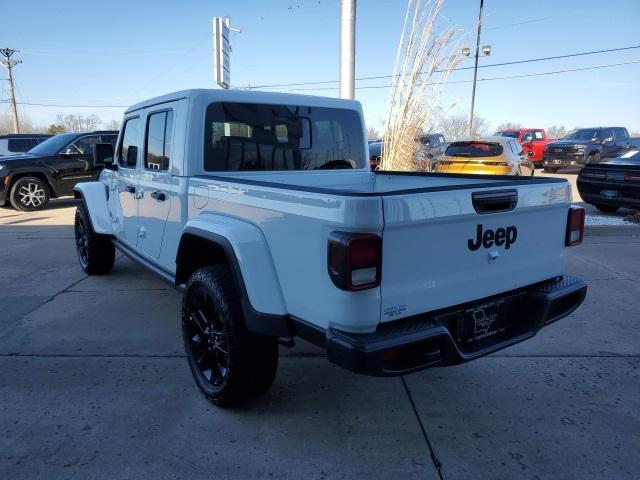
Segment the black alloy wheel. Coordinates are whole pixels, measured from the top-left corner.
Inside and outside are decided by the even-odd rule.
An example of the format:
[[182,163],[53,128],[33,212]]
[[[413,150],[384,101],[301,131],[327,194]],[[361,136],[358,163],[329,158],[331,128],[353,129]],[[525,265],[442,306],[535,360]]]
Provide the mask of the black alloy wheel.
[[266,392],[274,381],[278,360],[278,338],[250,332],[246,326],[240,300],[232,274],[227,265],[215,265],[198,269],[190,277],[183,297],[182,316],[183,341],[190,370],[198,387],[205,396],[216,405],[222,407],[236,406],[256,398]]
[[89,238],[88,227],[86,223],[86,217],[77,214],[75,221],[75,227],[76,247],[79,261],[82,269],[86,270],[89,263]]
[[192,355],[202,379],[214,387],[221,387],[225,381],[229,370],[230,361],[229,356],[228,339],[226,331],[210,295],[204,290],[198,290],[190,299],[187,309],[186,341],[188,340]]

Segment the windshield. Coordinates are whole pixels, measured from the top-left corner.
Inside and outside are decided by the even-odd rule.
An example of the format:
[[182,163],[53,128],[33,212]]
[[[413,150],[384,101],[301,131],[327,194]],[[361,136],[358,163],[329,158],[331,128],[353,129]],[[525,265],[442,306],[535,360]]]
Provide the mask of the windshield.
[[445,150],[445,156],[474,158],[483,157],[495,157],[501,155],[503,152],[503,147],[499,143],[479,142],[454,142]]
[[76,138],[78,134],[72,133],[68,133],[66,134],[61,134],[50,138],[46,140],[30,150],[28,153],[40,156],[47,156],[56,154],[65,146]]
[[205,171],[226,171],[307,170],[333,168],[364,168],[367,160],[360,116],[356,111],[345,109],[283,105],[236,103],[225,102],[212,104],[207,107],[205,123],[204,167]]
[[565,140],[594,140],[598,138],[600,130],[596,129],[581,129],[571,132],[562,138]]
[[516,138],[520,135],[519,131],[500,131],[494,134],[497,136],[499,136],[512,138]]

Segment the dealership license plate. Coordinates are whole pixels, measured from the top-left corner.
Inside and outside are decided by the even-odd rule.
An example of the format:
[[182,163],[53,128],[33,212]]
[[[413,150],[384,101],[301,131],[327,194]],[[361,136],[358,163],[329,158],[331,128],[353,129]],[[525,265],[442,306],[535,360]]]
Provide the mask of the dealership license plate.
[[608,199],[614,199],[618,197],[619,196],[619,192],[618,191],[610,190],[604,190],[600,192],[603,198]]
[[561,160],[555,159],[554,159],[553,163],[556,164],[561,164],[562,162]]
[[465,339],[466,343],[476,342],[501,333],[505,330],[503,308],[503,301],[495,301],[472,307],[466,311],[466,318]]

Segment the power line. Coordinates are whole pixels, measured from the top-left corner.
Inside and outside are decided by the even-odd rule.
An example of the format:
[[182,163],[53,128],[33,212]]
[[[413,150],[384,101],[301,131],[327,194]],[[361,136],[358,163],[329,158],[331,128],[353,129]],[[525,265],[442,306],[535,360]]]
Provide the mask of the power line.
[[[20,101],[15,103],[19,105],[36,106],[50,107],[69,108],[127,108],[131,105],[72,105],[52,104],[48,104],[29,102]],[[1,100],[0,103],[8,103],[10,100]]]
[[[551,75],[574,72],[614,67],[640,63],[640,59],[624,62],[599,65],[569,69],[541,72],[537,72],[526,74],[497,77],[479,78],[477,82],[513,79]],[[48,104],[29,102],[15,102],[20,105],[66,108],[127,108],[131,105],[72,105]],[[326,87],[290,89],[290,91],[328,90],[337,90],[337,87]],[[392,85],[387,84],[383,85],[366,86],[354,87],[357,89],[373,89],[388,88]],[[473,80],[459,80],[457,81],[447,81],[446,84],[470,83]],[[7,103],[11,100],[0,100],[0,103]],[[427,85],[432,85],[435,83],[430,83]]]
[[[640,45],[627,46],[609,49],[580,52],[562,55],[519,60],[483,65],[479,65],[478,68],[488,68],[535,62],[561,59],[588,55],[621,51],[636,49],[640,48]],[[250,89],[271,88],[296,86],[317,85],[337,83],[340,80],[325,80],[327,81],[304,82],[284,84],[261,85],[253,86]],[[393,78],[393,75],[381,75],[377,76],[357,77],[356,80],[360,81]],[[457,71],[474,69],[470,66],[468,67],[459,67],[453,70]],[[434,72],[442,72],[442,70],[434,70]]]
[[[640,63],[640,60],[634,60],[632,61],[600,65],[570,69],[542,72],[537,72],[526,74],[499,77],[481,78],[477,80],[478,82],[521,78],[542,76],[573,72],[606,68]],[[339,87],[318,87],[316,88],[298,88],[290,89],[290,91],[328,90],[335,90]],[[356,89],[378,89],[391,87],[390,83],[385,85],[364,86],[356,87]],[[446,81],[446,85],[451,84],[470,83],[474,80],[459,80],[455,81]],[[433,85],[437,83],[431,82],[426,85]]]

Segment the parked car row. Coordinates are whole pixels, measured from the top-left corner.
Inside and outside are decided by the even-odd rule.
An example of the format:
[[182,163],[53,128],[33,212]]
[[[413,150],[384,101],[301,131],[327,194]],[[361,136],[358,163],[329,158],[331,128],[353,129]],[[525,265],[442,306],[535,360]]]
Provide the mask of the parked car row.
[[543,166],[545,171],[553,173],[562,168],[570,168],[581,167],[588,164],[596,164],[607,158],[613,158],[632,148],[632,141],[626,128],[620,127],[601,127],[597,128],[584,128],[573,131],[560,140],[547,144],[544,150]]
[[[66,133],[44,139],[26,153],[0,157],[0,207],[8,202],[15,208],[22,211],[32,211],[44,208],[52,197],[73,195],[73,189],[77,183],[96,180],[103,166],[93,163],[93,149],[95,144],[108,143],[115,145],[118,131],[96,131],[79,133]],[[29,138],[40,139],[35,136]]]
[[527,128],[525,129],[510,129],[498,131],[495,135],[513,138],[517,140],[522,146],[525,153],[530,159],[534,163],[535,167],[542,167],[544,149],[548,143],[556,141],[553,139],[549,139],[545,130],[536,128]]

